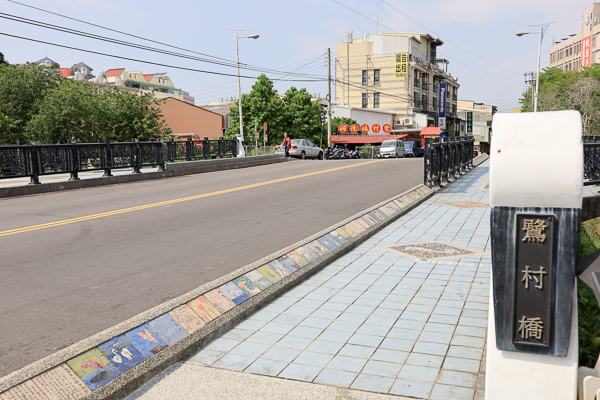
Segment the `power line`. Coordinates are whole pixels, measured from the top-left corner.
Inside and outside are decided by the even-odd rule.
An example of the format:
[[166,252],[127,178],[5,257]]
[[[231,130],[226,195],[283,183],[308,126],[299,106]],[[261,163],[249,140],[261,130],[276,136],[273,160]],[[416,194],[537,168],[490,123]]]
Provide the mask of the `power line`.
[[[59,44],[13,35],[6,33],[0,32],[1,35],[34,42],[55,46],[89,53],[137,62],[160,66],[177,69],[223,76],[237,77],[237,74],[231,74],[213,71],[202,70],[159,63],[120,56],[83,49]],[[283,79],[283,81],[300,82],[318,82],[325,81],[328,79],[310,79],[312,80],[304,79]],[[256,77],[250,76],[239,76],[242,78],[256,79]]]
[[[72,29],[26,18],[4,13],[0,13],[0,18],[2,18],[18,22],[67,33],[79,36],[87,37],[93,39],[121,45],[164,54],[182,58],[215,64],[234,68],[237,67],[237,63],[226,63],[219,61],[209,60],[197,57],[146,46],[111,38],[74,30]],[[281,75],[290,75],[290,73],[286,71],[278,71],[245,65],[240,67],[243,69],[251,70],[259,72],[266,72]],[[296,74],[294,75],[313,78],[316,76],[305,74]]]

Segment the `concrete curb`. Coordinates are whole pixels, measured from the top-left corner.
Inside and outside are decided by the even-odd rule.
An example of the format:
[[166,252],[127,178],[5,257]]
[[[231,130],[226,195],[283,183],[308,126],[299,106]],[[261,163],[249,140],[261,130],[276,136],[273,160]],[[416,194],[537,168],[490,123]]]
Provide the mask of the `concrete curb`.
[[102,177],[72,181],[45,183],[34,185],[30,184],[19,186],[0,188],[0,198],[5,198],[46,193],[66,190],[70,190],[93,187],[168,178],[173,177],[211,172],[260,166],[290,161],[290,158],[286,158],[281,154],[276,154],[272,155],[258,156],[239,158],[233,158],[172,163],[166,163],[166,171],[149,172],[145,173],[111,176],[113,177]]
[[[272,300],[300,283],[336,259],[352,250],[380,230],[433,196],[434,192],[422,184],[412,189],[357,214],[320,232],[198,288],[177,298],[162,304],[104,331],[10,374],[0,380],[0,393],[15,390],[15,394],[27,385],[43,393],[32,380],[58,366],[66,366],[65,362],[69,361],[128,331],[182,306],[204,294],[268,263],[290,254],[295,250],[301,248],[334,231],[348,232],[349,227],[359,226],[359,220],[364,223],[362,231],[355,230],[356,235],[348,234],[347,241],[343,243],[293,272],[264,290],[207,323],[202,327],[113,379],[84,397],[86,399],[119,399],[134,391],[154,376],[174,363],[187,358],[205,345]],[[366,221],[374,222],[367,227]],[[86,388],[85,383],[81,380],[81,385]],[[375,216],[379,219],[375,223]]]
[[474,167],[478,166],[484,162],[488,159],[489,159],[489,155],[485,153],[483,153],[473,159],[473,165]]

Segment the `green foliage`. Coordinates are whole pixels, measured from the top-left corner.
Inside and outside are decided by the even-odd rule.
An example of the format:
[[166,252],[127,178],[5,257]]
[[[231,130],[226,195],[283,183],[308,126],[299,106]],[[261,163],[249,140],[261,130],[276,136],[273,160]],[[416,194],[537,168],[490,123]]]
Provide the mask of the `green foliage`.
[[[579,354],[579,365],[593,368],[600,353],[600,308],[593,292],[578,280],[578,284],[577,288],[578,294]],[[581,228],[579,251],[578,257],[580,259],[592,253],[600,247],[600,218],[582,223]]]
[[4,55],[1,51],[0,53],[0,65],[7,65],[8,63],[8,61],[4,59],[6,58],[5,57]]
[[[273,82],[264,74],[259,76],[250,93],[242,95],[242,100],[244,127],[244,140],[247,145],[252,145],[254,141],[255,121],[257,122],[259,132],[262,132],[262,122],[268,122],[269,144],[282,144],[284,133],[288,133],[291,138],[305,138],[319,144],[323,120],[321,103],[311,101],[311,95],[303,88],[299,90],[294,87],[290,88],[282,99],[278,93],[273,87]],[[234,106],[230,108],[231,128],[224,133],[227,138],[234,138],[240,132],[239,121],[239,106]]]
[[350,118],[344,117],[337,117],[332,119],[332,135],[335,135],[339,134],[338,129],[340,125],[344,124],[348,126],[348,127],[353,124],[357,124],[357,121],[354,120]]
[[[584,135],[600,135],[600,65],[595,64],[580,71],[572,71],[566,72],[556,68],[546,68],[540,75],[540,83],[538,103],[538,111],[571,110],[578,110],[582,115]],[[531,112],[534,108],[532,91],[523,94],[522,111]]]
[[102,138],[112,141],[130,141],[134,138],[145,140],[170,134],[171,130],[165,127],[160,108],[156,106],[152,95],[148,94],[139,96],[107,86],[98,87],[82,82],[55,77],[50,68],[31,64],[27,64],[18,68],[13,66],[0,66],[0,98],[8,100],[0,103],[0,143],[13,143],[17,140],[33,140],[39,143],[47,143],[51,140],[64,140],[75,139],[81,142],[95,142]]

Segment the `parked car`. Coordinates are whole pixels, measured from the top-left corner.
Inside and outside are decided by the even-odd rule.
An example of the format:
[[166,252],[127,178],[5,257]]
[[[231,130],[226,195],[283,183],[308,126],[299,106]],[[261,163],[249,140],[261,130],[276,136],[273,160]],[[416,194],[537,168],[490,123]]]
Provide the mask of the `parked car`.
[[402,140],[387,140],[382,143],[380,150],[380,154],[382,158],[388,157],[399,158],[403,158],[405,153],[404,148],[404,144]]
[[[292,139],[291,141],[290,156],[298,157],[302,159],[309,158],[317,158],[322,161],[323,157],[323,150],[317,146],[309,140],[305,139]],[[280,145],[276,147],[276,153],[280,153],[284,152],[284,148]]]
[[419,142],[411,141],[405,141],[404,144],[405,156],[410,157],[423,157],[424,155],[424,149],[420,147],[420,143]]

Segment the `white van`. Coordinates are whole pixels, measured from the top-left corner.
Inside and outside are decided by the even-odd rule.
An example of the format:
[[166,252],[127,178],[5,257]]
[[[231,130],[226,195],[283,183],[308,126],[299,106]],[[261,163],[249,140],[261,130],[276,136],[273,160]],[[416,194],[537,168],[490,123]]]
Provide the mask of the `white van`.
[[382,143],[380,150],[380,154],[382,158],[388,157],[399,158],[403,158],[405,153],[403,140],[387,140]]

